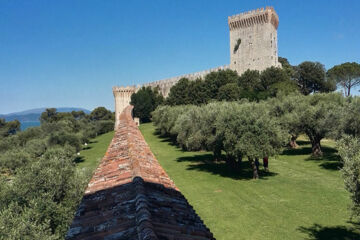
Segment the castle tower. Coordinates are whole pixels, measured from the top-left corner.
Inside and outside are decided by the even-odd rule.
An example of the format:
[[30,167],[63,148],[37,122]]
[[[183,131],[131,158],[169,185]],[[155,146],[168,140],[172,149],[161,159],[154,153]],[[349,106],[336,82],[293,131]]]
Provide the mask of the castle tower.
[[230,69],[238,71],[239,76],[248,69],[261,71],[272,66],[281,67],[281,65],[278,61],[277,36],[277,30],[279,22],[278,15],[272,7],[268,7],[255,10],[228,17],[228,22],[230,33]]
[[113,93],[115,100],[115,129],[116,131],[119,125],[120,115],[125,108],[129,105],[130,105],[131,97],[132,94],[136,92],[137,88],[135,86],[119,87],[115,86],[114,88],[113,86]]

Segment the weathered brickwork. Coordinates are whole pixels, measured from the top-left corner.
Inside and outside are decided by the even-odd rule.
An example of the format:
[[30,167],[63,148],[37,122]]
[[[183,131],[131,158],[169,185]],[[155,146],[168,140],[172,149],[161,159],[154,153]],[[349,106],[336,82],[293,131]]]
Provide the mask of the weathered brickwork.
[[160,239],[167,240],[214,239],[211,233],[157,161],[132,118],[132,106],[127,106],[120,116],[120,121],[118,129],[105,155],[89,183],[67,235],[66,239],[120,239],[153,240]]

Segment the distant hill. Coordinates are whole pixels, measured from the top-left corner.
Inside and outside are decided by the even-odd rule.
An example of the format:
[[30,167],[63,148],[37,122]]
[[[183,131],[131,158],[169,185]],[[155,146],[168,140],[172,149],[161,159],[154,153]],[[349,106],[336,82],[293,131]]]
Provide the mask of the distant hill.
[[[39,125],[35,123],[39,123],[40,121],[39,119],[42,112],[43,112],[47,109],[45,108],[35,108],[37,109],[32,109],[19,112],[17,112],[6,114],[0,114],[0,118],[5,118],[6,121],[11,121],[16,119],[20,121],[22,125],[28,125],[23,123],[32,123],[29,125]],[[86,113],[90,113],[91,111],[81,108],[64,107],[62,108],[57,108],[58,113],[59,112],[65,112],[78,111],[82,110]]]

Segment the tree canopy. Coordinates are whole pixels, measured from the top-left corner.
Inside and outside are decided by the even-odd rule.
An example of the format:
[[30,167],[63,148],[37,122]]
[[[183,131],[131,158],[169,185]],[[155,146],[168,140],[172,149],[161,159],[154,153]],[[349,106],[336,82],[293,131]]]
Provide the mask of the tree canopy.
[[300,64],[296,67],[296,78],[301,91],[305,96],[311,93],[322,92],[328,92],[333,91],[337,88],[335,82],[330,79],[326,77],[326,71],[324,65],[318,62],[305,61]]
[[6,137],[10,135],[16,134],[16,132],[20,131],[20,125],[21,125],[19,121],[17,120],[10,121],[6,122],[5,119],[0,118],[0,136],[5,137]]
[[162,104],[164,100],[162,95],[159,93],[158,88],[144,87],[140,88],[136,93],[132,94],[130,104],[134,105],[133,114],[135,117],[139,117],[141,122],[149,122],[151,118],[151,112],[155,110],[158,105]]
[[342,64],[334,66],[333,68],[329,69],[327,73],[329,77],[335,81],[340,86],[344,89],[344,92],[345,96],[350,96],[351,93],[351,89],[355,87],[360,85],[360,64],[359,64],[355,62],[349,63],[351,62],[347,62]]

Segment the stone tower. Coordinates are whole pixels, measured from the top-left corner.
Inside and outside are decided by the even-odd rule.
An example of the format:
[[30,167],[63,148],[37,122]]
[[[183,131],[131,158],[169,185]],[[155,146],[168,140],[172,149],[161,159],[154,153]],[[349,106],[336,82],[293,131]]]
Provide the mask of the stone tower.
[[131,99],[131,95],[137,91],[137,89],[135,86],[119,87],[115,86],[117,87],[113,87],[113,93],[115,101],[115,131],[118,128],[120,119],[120,115],[123,111],[130,103]]
[[278,16],[272,6],[255,10],[228,17],[228,22],[230,33],[230,69],[238,71],[239,76],[248,69],[261,71],[271,66],[280,67],[281,65],[278,61],[277,36],[277,30],[279,22]]

